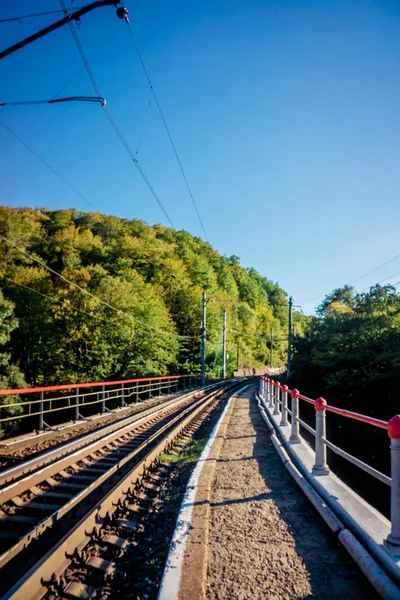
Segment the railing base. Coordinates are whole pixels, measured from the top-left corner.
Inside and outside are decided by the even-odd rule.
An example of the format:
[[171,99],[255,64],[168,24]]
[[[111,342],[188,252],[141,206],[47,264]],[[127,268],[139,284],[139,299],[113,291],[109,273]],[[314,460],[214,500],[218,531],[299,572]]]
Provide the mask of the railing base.
[[390,534],[387,539],[383,542],[384,546],[392,556],[396,556],[396,557],[400,556],[400,539],[396,537],[396,541],[391,542]]
[[326,475],[330,474],[330,470],[328,466],[322,467],[316,467],[315,465],[312,469],[312,473],[316,475]]
[[300,437],[298,436],[293,436],[291,435],[289,439],[289,441],[292,445],[293,444],[301,443]]

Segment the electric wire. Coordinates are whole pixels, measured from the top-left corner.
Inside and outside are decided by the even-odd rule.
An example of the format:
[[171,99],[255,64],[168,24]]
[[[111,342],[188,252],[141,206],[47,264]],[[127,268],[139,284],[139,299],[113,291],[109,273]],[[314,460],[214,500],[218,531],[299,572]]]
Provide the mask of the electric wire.
[[[16,285],[35,293],[52,301],[55,303],[61,303],[63,299],[57,299],[49,295],[39,291],[26,285],[16,281],[4,275],[1,275],[2,278]],[[77,311],[91,317],[95,316],[71,304],[70,307]]]
[[348,284],[350,285],[361,279],[374,272],[381,269],[383,267],[400,257],[400,254],[399,254],[375,268],[369,271],[363,275],[355,279]]
[[[35,17],[44,16],[61,12],[65,12],[61,9],[55,9],[55,10],[25,15],[15,17],[11,17],[3,19],[0,19],[0,23],[16,21],[22,22],[23,18],[24,19]],[[77,10],[84,8],[83,6],[78,6],[80,7],[74,7],[76,11]]]
[[[176,229],[169,215],[161,201],[139,163],[137,158],[126,140],[107,107],[103,106],[104,113],[115,131],[137,169],[167,220],[173,229]],[[94,89],[97,95],[101,96],[99,88],[94,75],[84,51],[76,31],[72,22],[70,20],[68,24],[81,57]],[[59,0],[60,4],[63,9],[66,16],[68,13],[64,0]]]
[[0,120],[0,125],[5,129],[16,139],[28,150],[44,165],[66,185],[77,195],[96,211],[100,210],[78,190],[62,175],[54,168],[44,159],[29,145],[18,136],[10,127]]
[[163,335],[169,335],[177,339],[194,339],[202,336],[183,336],[164,330],[160,329],[145,322],[119,309],[98,297],[93,294],[84,288],[73,282],[60,273],[54,270],[41,260],[25,251],[16,244],[4,236],[0,235],[0,239],[13,247],[29,259],[34,261],[53,274],[59,277],[64,281],[113,311],[136,323]]
[[185,172],[183,167],[174,142],[172,136],[156,93],[153,86],[148,70],[145,64],[132,28],[128,19],[125,19],[128,27],[129,32],[134,44],[139,60],[141,64],[159,112],[176,159],[190,197],[206,240],[208,243],[209,240],[194,197]]
[[[400,254],[398,254],[392,258],[360,276],[353,280],[348,283],[347,285],[351,285],[356,282],[373,273],[377,271],[399,258],[400,258]],[[315,297],[305,302],[307,304],[315,301],[325,297],[325,295]],[[369,286],[363,290],[367,289],[372,286]],[[381,281],[386,281],[386,279],[385,279]]]
[[[400,274],[400,270],[392,275],[385,278],[381,280],[375,284],[373,285],[379,285]],[[373,286],[368,286],[362,290],[362,292],[366,291],[368,289]],[[390,285],[394,285],[392,284],[387,284]]]
[[[69,86],[69,85],[81,71],[84,67],[81,64],[80,67],[76,70],[74,72],[71,76],[58,90],[53,96],[52,99],[56,99],[65,88]],[[92,60],[100,54],[107,46],[110,42],[116,38],[116,34],[112,33],[95,52],[91,55],[89,60]]]

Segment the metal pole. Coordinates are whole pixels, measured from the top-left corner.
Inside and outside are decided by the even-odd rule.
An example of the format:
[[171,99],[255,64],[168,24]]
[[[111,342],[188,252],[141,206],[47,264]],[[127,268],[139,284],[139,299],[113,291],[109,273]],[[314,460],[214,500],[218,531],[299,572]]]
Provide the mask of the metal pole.
[[325,409],[327,402],[322,398],[318,398],[315,403],[316,416],[315,453],[315,463],[312,470],[314,474],[324,474],[329,473],[329,469],[327,465],[327,452],[325,443],[323,441],[326,437],[326,409]]
[[39,430],[42,431],[43,431],[44,426],[43,407],[44,391],[40,392],[40,406],[39,425]]
[[287,378],[288,380],[290,376],[291,366],[291,358],[292,336],[292,313],[293,299],[291,296],[289,299],[289,306],[288,329],[288,338],[287,361]]
[[75,415],[74,420],[79,420],[79,388],[76,388],[75,395]]
[[121,386],[121,407],[123,407],[125,406],[125,402],[124,400],[125,394],[124,383],[122,383]]
[[270,367],[272,370],[273,366],[273,329],[271,329],[270,342]]
[[397,415],[388,422],[388,434],[391,439],[391,520],[391,531],[384,545],[390,550],[394,550],[396,557],[400,546],[400,415]]
[[206,304],[207,300],[205,291],[203,291],[202,296],[202,315],[201,338],[201,376],[202,386],[206,385]]
[[225,379],[226,377],[226,343],[227,321],[227,312],[225,308],[223,311],[223,329],[222,350],[222,378]]

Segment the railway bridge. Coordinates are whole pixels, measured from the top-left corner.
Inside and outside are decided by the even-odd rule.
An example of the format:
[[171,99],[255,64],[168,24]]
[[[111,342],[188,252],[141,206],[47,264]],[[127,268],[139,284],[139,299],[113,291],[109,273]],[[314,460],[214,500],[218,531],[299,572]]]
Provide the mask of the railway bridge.
[[[162,600],[208,598],[341,598],[400,598],[400,415],[394,416],[389,422],[332,406],[324,398],[311,399],[265,375],[209,382],[203,387],[199,374],[94,382],[1,391],[0,424],[4,432],[0,453],[0,599],[26,600],[44,598],[158,598]],[[379,443],[387,447],[388,469],[377,470],[330,438],[332,418],[337,429],[341,420],[377,431]],[[385,500],[374,508],[369,488],[374,487],[391,507],[386,511]],[[336,466],[335,457],[351,465],[351,476]],[[12,428],[19,424],[18,436],[11,437]],[[366,478],[360,486],[358,471]]]

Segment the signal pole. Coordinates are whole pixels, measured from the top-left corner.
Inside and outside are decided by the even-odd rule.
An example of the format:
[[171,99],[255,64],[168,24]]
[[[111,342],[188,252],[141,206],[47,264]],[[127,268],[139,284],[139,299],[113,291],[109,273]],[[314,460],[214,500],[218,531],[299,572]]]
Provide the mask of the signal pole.
[[271,329],[270,344],[270,367],[273,368],[273,329]]
[[289,299],[289,305],[288,328],[288,338],[287,361],[287,378],[289,379],[291,367],[291,357],[292,335],[292,313],[293,299],[291,296]]
[[227,314],[226,309],[224,309],[223,314],[223,327],[222,348],[222,378],[225,379],[226,375],[226,340],[227,324],[226,326],[227,320]]
[[206,304],[207,300],[205,291],[203,291],[202,296],[202,315],[201,338],[201,383],[203,387],[206,383]]

